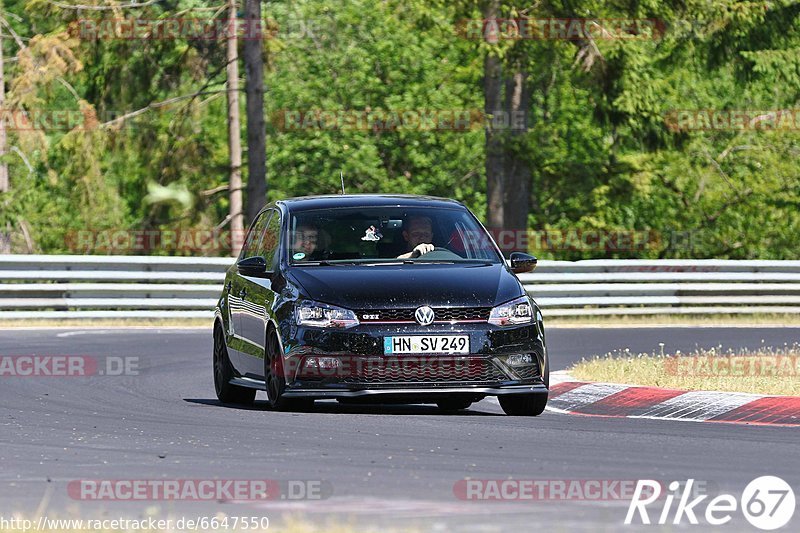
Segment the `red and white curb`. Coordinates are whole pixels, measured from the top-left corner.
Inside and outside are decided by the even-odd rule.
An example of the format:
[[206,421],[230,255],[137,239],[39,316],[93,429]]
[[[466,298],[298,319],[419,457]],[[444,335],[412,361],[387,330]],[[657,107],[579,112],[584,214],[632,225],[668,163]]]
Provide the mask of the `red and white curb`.
[[800,426],[800,397],[778,396],[768,396],[742,393],[709,391],[689,391],[606,383],[594,383],[568,380],[568,375],[558,373],[556,382],[551,381],[551,386],[547,409],[553,412],[593,416],[676,420],[700,422],[718,422],[761,425]]

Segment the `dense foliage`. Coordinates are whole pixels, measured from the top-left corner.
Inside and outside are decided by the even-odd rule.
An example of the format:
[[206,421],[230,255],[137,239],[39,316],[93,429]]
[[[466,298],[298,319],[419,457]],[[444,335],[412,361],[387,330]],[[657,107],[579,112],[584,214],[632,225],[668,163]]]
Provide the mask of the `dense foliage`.
[[[530,129],[511,147],[531,165],[530,251],[544,258],[645,257],[795,258],[800,230],[800,106],[800,5],[786,1],[615,1],[518,3],[502,2],[507,17],[555,18],[646,19],[658,21],[653,38],[598,39],[588,44],[566,39],[469,39],[462,30],[465,20],[481,19],[482,1],[374,0],[297,0],[262,3],[270,37],[265,40],[268,198],[338,192],[343,171],[348,192],[416,193],[456,197],[482,217],[486,216],[485,139],[477,114],[484,108],[482,82],[485,54],[495,54],[524,67],[531,94]],[[201,0],[164,0],[136,9],[91,10],[67,9],[60,4],[115,5],[106,0],[5,0],[3,16],[19,39],[4,30],[6,122],[20,122],[20,111],[44,117],[35,128],[8,127],[10,190],[0,201],[0,224],[14,227],[14,251],[75,252],[74,235],[80,230],[212,228],[223,222],[228,212],[226,182],[228,173],[224,40],[180,35],[173,39],[121,38],[112,21],[133,17],[145,20],[227,18],[223,5]],[[469,126],[451,129],[391,125],[391,117],[408,112],[471,112]],[[385,118],[374,127],[333,127],[316,116],[352,117],[371,112]],[[752,119],[768,110],[788,110],[789,120]],[[56,112],[81,118],[74,127],[56,123]],[[743,128],[719,121],[736,114],[748,113]],[[638,244],[624,246],[631,233]],[[96,39],[86,34],[89,27],[97,29]]]

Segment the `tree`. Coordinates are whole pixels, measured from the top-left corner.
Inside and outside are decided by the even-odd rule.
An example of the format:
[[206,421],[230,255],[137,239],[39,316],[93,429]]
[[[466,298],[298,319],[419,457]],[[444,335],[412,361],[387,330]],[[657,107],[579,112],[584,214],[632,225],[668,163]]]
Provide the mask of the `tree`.
[[[500,247],[507,252],[517,250],[528,251],[520,238],[506,239],[509,230],[515,236],[527,231],[531,191],[531,169],[524,152],[525,146],[524,141],[528,131],[528,116],[531,103],[531,93],[523,58],[518,56],[520,46],[514,45],[507,51],[505,61],[494,46],[487,48],[484,63],[484,109],[487,116],[486,131],[487,226],[498,234]],[[500,15],[500,0],[490,0],[485,4],[482,25],[494,25]],[[497,44],[497,34],[487,30],[484,38],[489,45]]]
[[239,117],[237,36],[234,27],[237,13],[236,0],[229,0],[228,6],[229,20],[229,31],[227,41],[227,74],[228,130],[230,161],[229,188],[230,201],[229,216],[232,239],[232,247],[231,254],[236,257],[243,242],[243,235],[244,231],[243,222],[240,125]]
[[[762,110],[760,124],[769,109],[795,110],[800,87],[799,4],[783,0],[764,3],[694,0],[678,3],[545,0],[531,4],[507,0],[297,0],[267,4],[279,31],[263,41],[264,83],[270,98],[248,97],[248,106],[263,100],[270,151],[267,159],[270,201],[287,196],[339,192],[341,169],[349,192],[403,192],[455,197],[494,227],[560,234],[556,241],[501,241],[544,258],[667,257],[791,258],[796,255],[800,230],[800,178],[796,169],[800,140],[797,128],[691,128],[674,124],[675,109]],[[203,17],[214,28],[232,19],[228,0],[172,0],[168,2],[93,0],[4,0],[20,54],[11,53],[12,30],[5,32],[6,108],[32,117],[82,113],[101,119],[98,127],[7,127],[7,161],[11,183],[0,210],[0,228],[29,229],[32,244],[44,252],[74,251],[65,237],[78,230],[204,230],[224,228],[241,209],[241,185],[230,187],[231,161],[227,67],[228,40],[180,34],[167,39],[126,37],[112,21],[133,16],[147,22]],[[514,39],[462,38],[454,31],[460,21],[485,19],[489,1],[501,19],[529,17],[538,20],[662,20],[664,32],[659,38],[640,38]],[[420,128],[368,122],[367,127],[336,122],[337,117],[415,111],[467,110],[497,116],[496,124],[473,120],[470,128]],[[603,236],[635,231],[654,236],[637,249],[603,245]],[[94,39],[66,35],[71,27],[89,19],[103,36]],[[563,235],[599,234],[601,242],[584,246],[563,240]],[[249,148],[248,167],[266,150]],[[218,247],[177,253],[223,254]],[[264,194],[247,191],[247,201],[262,201]],[[230,192],[239,194],[239,207],[232,206]],[[258,184],[249,168],[248,188]],[[248,82],[260,79],[247,69]]]
[[[7,199],[3,197],[9,192],[9,185],[8,166],[5,159],[7,147],[7,140],[5,120],[5,95],[4,54],[3,47],[6,28],[0,24],[0,204]],[[11,247],[10,224],[5,222],[4,227],[0,227],[0,254],[5,254],[10,253]],[[3,2],[0,0],[0,13],[3,13]]]
[[246,76],[247,151],[248,169],[246,218],[248,223],[252,222],[266,201],[267,186],[266,167],[266,137],[264,113],[264,83],[263,38],[266,28],[261,17],[261,0],[246,0],[245,18],[247,26],[250,30],[244,44],[244,61]]

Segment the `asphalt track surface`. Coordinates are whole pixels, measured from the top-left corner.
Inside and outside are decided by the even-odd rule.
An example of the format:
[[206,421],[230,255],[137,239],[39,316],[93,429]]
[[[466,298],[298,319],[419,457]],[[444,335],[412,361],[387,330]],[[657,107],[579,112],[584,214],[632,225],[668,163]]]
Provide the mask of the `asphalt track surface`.
[[[131,330],[1,330],[0,355],[85,355],[97,357],[137,357],[138,375],[77,377],[0,377],[0,515],[19,514],[36,519],[40,515],[80,518],[138,517],[148,513],[174,517],[212,516],[220,511],[232,516],[267,516],[277,531],[289,515],[314,524],[354,524],[355,529],[439,531],[620,530],[706,530],[704,526],[623,526],[629,501],[550,501],[484,502],[461,500],[454,495],[454,485],[461,480],[633,480],[649,478],[665,481],[694,479],[705,485],[712,496],[725,492],[739,495],[750,479],[774,474],[788,481],[800,498],[800,430],[794,428],[574,416],[547,412],[536,418],[506,417],[495,401],[485,400],[458,414],[444,414],[434,406],[357,406],[319,401],[314,413],[281,413],[268,410],[261,392],[253,409],[223,406],[215,399],[211,369],[211,334],[205,330],[143,329]],[[83,479],[257,479],[322,481],[330,497],[314,500],[237,503],[84,501],[68,496],[68,482]],[[669,328],[629,328],[549,329],[547,336],[554,371],[584,357],[627,348],[634,352],[667,351],[687,351],[698,346],[732,348],[800,342],[800,328]],[[737,511],[722,531],[756,530]],[[800,510],[784,530],[798,530]],[[654,507],[650,517],[655,521],[662,507]]]

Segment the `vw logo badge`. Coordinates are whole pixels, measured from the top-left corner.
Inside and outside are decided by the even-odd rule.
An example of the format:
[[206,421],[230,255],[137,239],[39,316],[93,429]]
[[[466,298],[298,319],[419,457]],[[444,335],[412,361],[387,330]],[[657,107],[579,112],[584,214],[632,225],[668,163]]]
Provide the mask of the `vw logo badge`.
[[433,309],[428,306],[423,306],[418,308],[415,312],[415,318],[418,323],[423,326],[430,325],[434,320],[434,313]]

